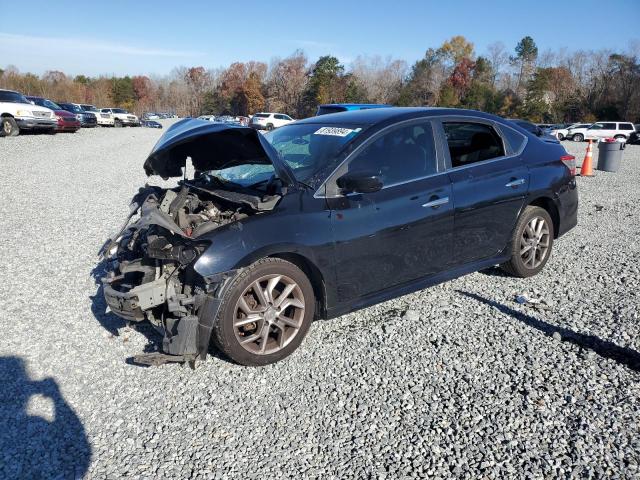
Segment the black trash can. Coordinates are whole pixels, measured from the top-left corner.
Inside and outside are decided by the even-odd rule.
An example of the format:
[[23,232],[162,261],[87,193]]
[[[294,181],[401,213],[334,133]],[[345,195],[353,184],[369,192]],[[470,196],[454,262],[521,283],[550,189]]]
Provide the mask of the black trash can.
[[618,171],[622,160],[624,148],[625,148],[626,144],[622,142],[614,141],[612,142],[602,141],[598,143],[598,158],[597,169],[603,171],[614,172]]

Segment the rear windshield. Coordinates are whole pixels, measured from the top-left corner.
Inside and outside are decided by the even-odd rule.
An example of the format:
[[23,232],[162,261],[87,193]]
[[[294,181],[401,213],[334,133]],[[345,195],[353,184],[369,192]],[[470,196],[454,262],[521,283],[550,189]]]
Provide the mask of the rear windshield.
[[97,108],[91,105],[81,105],[82,109],[86,111],[93,112],[97,112],[98,110]]
[[320,106],[317,111],[316,116],[346,111],[347,109],[346,107],[334,106]]
[[270,115],[265,113],[258,113],[254,115],[254,117],[263,118],[269,118]]
[[17,103],[30,103],[24,96],[16,92],[8,91],[0,91],[0,102]]

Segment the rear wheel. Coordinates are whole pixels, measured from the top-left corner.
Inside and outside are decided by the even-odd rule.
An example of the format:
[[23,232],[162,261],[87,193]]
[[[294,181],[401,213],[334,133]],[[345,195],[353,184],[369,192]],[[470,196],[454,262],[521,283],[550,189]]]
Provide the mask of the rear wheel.
[[623,135],[618,135],[614,136],[614,139],[618,140],[622,139],[626,140],[626,137]]
[[282,259],[268,258],[259,261],[247,268],[233,280],[222,300],[218,316],[214,323],[212,339],[215,346],[232,360],[242,365],[259,366],[276,362],[291,354],[301,343],[309,328],[314,315],[315,300],[312,286],[304,273],[295,265]]
[[557,137],[559,141],[563,141],[565,138],[563,134],[561,133],[557,133]]
[[519,218],[511,240],[511,259],[500,266],[504,271],[514,276],[523,278],[535,275],[543,269],[551,254],[553,244],[554,232],[553,222],[549,214],[545,209],[534,206],[527,206]]
[[573,135],[573,141],[578,142],[582,142],[584,139],[584,135],[578,133]]
[[270,123],[266,125],[266,130],[269,131],[273,130],[274,129],[274,125]]
[[20,130],[14,118],[10,117],[2,117],[0,121],[0,136],[17,136]]

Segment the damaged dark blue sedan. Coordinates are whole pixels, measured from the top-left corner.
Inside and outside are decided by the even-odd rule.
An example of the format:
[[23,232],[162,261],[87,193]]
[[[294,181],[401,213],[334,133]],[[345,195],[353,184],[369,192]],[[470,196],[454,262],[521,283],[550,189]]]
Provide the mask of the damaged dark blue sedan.
[[[163,351],[136,357],[140,363],[191,362],[204,357],[211,345],[242,365],[265,365],[286,357],[301,344],[314,318],[331,318],[497,264],[518,278],[538,274],[550,257],[554,240],[576,225],[578,203],[574,160],[559,143],[542,139],[503,118],[468,110],[415,108],[386,108],[331,114],[299,121],[262,135],[253,129],[189,119],[176,123],[164,133],[143,165],[147,175],[181,178],[176,188],[145,187],[132,199],[131,214],[119,232],[106,242],[101,252],[109,267],[103,282],[106,301],[114,313],[130,321],[151,321],[163,334]],[[184,176],[188,157],[193,165],[193,179]]]

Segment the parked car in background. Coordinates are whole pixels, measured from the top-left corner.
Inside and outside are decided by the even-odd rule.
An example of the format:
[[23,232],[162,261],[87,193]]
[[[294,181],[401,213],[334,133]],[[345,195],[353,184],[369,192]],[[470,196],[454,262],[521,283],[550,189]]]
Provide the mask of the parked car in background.
[[208,121],[214,121],[216,120],[216,116],[214,115],[202,115],[196,118],[198,119]]
[[269,112],[260,112],[253,115],[249,124],[250,127],[256,129],[269,131],[292,122],[296,120],[285,114]]
[[545,130],[541,128],[541,127],[526,120],[520,119],[507,119],[510,121],[534,135],[546,141],[558,142],[558,140],[556,136],[551,135]]
[[348,111],[390,107],[390,105],[382,104],[363,104],[345,103],[343,104],[325,104],[319,105],[318,110],[317,108],[316,116],[327,114],[343,112]]
[[145,119],[141,120],[140,124],[142,127],[153,128],[161,129],[164,127],[158,121],[152,120],[148,120]]
[[[593,124],[589,123],[577,123],[572,125],[566,130],[566,134],[563,133],[565,139],[577,141],[583,141],[586,130]],[[578,136],[575,138],[574,140],[574,136]]]
[[556,124],[549,128],[548,131],[549,134],[556,137],[559,140],[563,140],[567,137],[569,128],[577,128],[584,125],[586,129],[590,124],[584,124],[576,123],[570,124],[562,123],[560,124]]
[[45,131],[49,133],[56,133],[57,121],[54,113],[51,109],[32,104],[25,96],[15,91],[0,89],[0,136],[18,136],[21,130],[39,131],[37,130]]
[[[622,140],[626,141],[629,136],[635,131],[634,125],[630,122],[594,122],[586,131],[582,140],[602,140],[606,138],[613,138],[617,140]],[[574,140],[578,141],[574,136]]]
[[113,117],[109,114],[102,113],[98,108],[93,105],[87,104],[80,104],[80,106],[84,112],[90,113],[96,116],[97,121],[97,125],[102,126],[113,126]]
[[64,109],[51,100],[35,96],[27,96],[26,98],[31,102],[36,105],[48,108],[54,111],[55,117],[57,122],[56,131],[61,132],[65,131],[74,133],[81,128],[81,123],[76,117],[76,115]]
[[113,123],[114,127],[134,126],[140,126],[140,121],[136,115],[130,113],[126,110],[121,108],[102,108],[100,113],[106,113],[110,114],[113,118]]
[[635,124],[634,127],[635,127],[635,131],[634,132],[630,134],[629,138],[627,139],[627,143],[630,144],[636,145],[640,145],[640,124]]
[[262,135],[244,127],[184,120],[171,126],[156,144],[144,164],[146,175],[183,178],[187,157],[194,164],[194,178],[184,178],[176,188],[146,187],[135,195],[127,222],[101,248],[107,272],[103,280],[105,302],[115,314],[130,321],[148,320],[164,332],[163,351],[136,358],[147,362],[190,361],[207,356],[210,341],[229,358],[243,365],[264,365],[283,359],[300,345],[314,318],[331,318],[499,264],[508,274],[527,278],[541,272],[551,255],[554,241],[577,225],[578,200],[574,159],[557,141],[547,142],[503,118],[463,109],[389,108],[324,115],[298,121]]
[[142,120],[157,120],[161,118],[157,113],[151,112],[147,112],[142,115]]
[[79,104],[67,102],[55,102],[59,105],[65,110],[74,114],[80,123],[83,128],[92,128],[97,126],[97,119],[96,115],[90,112],[86,112]]

